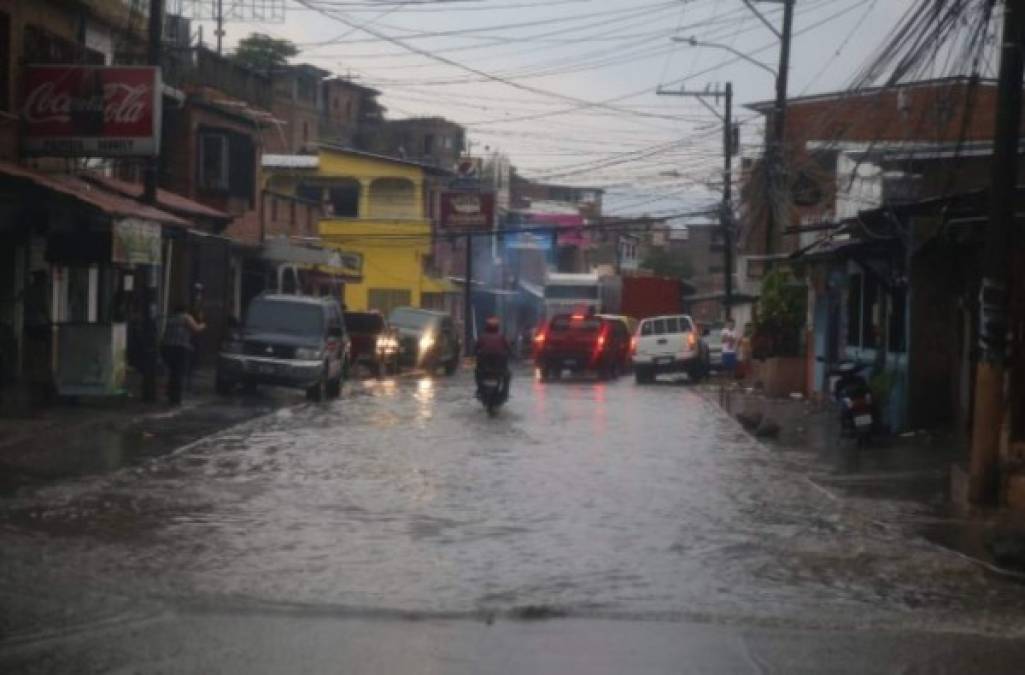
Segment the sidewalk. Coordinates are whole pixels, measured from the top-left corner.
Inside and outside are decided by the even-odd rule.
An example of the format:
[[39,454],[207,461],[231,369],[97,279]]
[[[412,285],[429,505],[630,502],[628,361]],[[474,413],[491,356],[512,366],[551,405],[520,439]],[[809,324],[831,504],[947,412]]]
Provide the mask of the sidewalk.
[[5,409],[0,417],[0,496],[11,493],[20,487],[44,481],[112,470],[162,454],[216,431],[266,413],[280,405],[271,394],[260,393],[232,399],[219,398],[213,391],[213,371],[200,369],[194,375],[190,391],[186,392],[183,404],[177,407],[169,406],[163,396],[163,381],[158,389],[161,396],[157,403],[145,403],[137,397],[138,386],[130,389],[135,395],[98,399],[82,398],[75,402],[59,402],[30,412],[25,409]]
[[766,438],[755,429],[748,429],[817,488],[885,527],[900,527],[958,555],[967,556],[992,572],[1025,579],[1025,532],[1020,515],[997,509],[967,508],[955,505],[950,497],[951,466],[967,462],[967,448],[950,433],[922,431],[874,439],[868,447],[859,448],[852,439],[841,439],[838,413],[831,403],[817,403],[804,399],[770,398],[736,383],[713,382],[702,387],[702,393],[720,404],[733,416],[747,417],[748,424],[761,418],[760,426],[772,432]]

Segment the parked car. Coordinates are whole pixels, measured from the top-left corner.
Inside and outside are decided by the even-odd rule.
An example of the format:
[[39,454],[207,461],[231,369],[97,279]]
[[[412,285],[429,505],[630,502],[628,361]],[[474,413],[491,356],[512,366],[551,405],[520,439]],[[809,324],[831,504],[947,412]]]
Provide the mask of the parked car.
[[399,372],[399,358],[398,339],[380,312],[373,311],[369,312],[344,312],[345,327],[351,342],[351,364],[356,365],[364,365],[376,376]]
[[216,377],[216,390],[227,395],[237,384],[254,385],[264,384],[305,389],[307,398],[315,401],[337,396],[349,369],[350,345],[339,304],[334,298],[270,294],[264,294],[253,299],[248,308],[244,323],[229,340],[224,343],[218,358]]
[[461,344],[450,316],[442,312],[406,307],[397,307],[390,313],[389,322],[394,330],[398,340],[400,362],[404,365],[432,372],[442,366],[447,375],[453,374],[458,368],[461,356]]
[[593,315],[575,314],[559,314],[552,318],[535,339],[535,362],[540,372],[542,380],[557,378],[567,369],[575,373],[595,372],[600,379],[608,379],[616,376],[626,368],[629,349],[629,334],[621,321]]
[[650,317],[640,322],[633,341],[633,362],[636,381],[640,384],[652,382],[657,374],[684,372],[695,382],[707,375],[709,367],[708,348],[690,317],[686,315]]
[[708,347],[709,365],[711,369],[718,370],[722,368],[722,340],[721,331],[724,325],[720,322],[716,322],[702,327],[702,332],[705,343]]
[[630,316],[606,314],[600,314],[598,317],[610,321],[614,331],[621,334],[617,340],[617,344],[621,345],[622,354],[620,363],[622,364],[621,371],[629,370],[632,366],[631,339],[635,332],[638,325],[638,321]]

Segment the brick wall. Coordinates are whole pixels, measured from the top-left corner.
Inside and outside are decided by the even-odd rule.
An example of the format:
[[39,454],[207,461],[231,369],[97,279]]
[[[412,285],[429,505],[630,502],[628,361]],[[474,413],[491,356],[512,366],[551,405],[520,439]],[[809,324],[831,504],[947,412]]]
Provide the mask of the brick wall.
[[319,236],[318,225],[322,212],[320,205],[287,196],[265,191],[263,195],[263,224],[266,237],[282,236],[289,237],[303,237],[314,238]]
[[[825,222],[834,219],[836,200],[836,153],[846,144],[886,144],[921,143],[954,145],[960,142],[984,142],[992,138],[996,105],[996,88],[993,83],[983,82],[972,88],[966,80],[952,79],[850,95],[812,97],[788,101],[786,128],[786,163],[792,194],[813,195],[811,204],[792,203],[790,215],[776,229],[776,252],[793,252],[800,244],[798,236],[782,236],[782,230],[787,226]],[[926,175],[926,180],[918,189],[921,196],[933,196],[986,185],[988,160],[960,158],[934,162],[926,171],[920,162],[910,169]],[[741,171],[743,206],[742,250],[748,253],[764,253],[767,214],[764,188],[766,179],[760,161]],[[757,108],[766,113],[766,127],[771,128],[772,112],[761,105]]]

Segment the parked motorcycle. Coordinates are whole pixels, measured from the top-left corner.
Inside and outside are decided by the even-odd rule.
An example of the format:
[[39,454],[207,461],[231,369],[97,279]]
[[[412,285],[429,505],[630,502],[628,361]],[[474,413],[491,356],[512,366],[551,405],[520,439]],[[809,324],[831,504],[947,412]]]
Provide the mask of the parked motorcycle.
[[844,360],[834,365],[830,370],[830,375],[837,377],[834,387],[833,394],[840,407],[841,436],[855,439],[860,447],[868,444],[876,425],[872,395],[867,381],[861,373],[865,368],[865,364]]

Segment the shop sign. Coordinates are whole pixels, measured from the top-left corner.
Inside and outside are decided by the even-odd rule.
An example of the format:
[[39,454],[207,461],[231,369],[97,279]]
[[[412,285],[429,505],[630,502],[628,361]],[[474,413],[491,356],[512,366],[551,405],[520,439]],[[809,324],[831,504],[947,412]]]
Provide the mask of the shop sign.
[[50,65],[44,66],[27,66],[25,70],[24,106],[22,112],[25,133],[24,148],[30,154],[52,156],[128,157],[139,156],[153,156],[159,153],[162,86],[159,69],[152,67]]
[[465,192],[451,191],[441,193],[441,224],[443,228],[459,231],[487,231],[492,229],[494,224],[495,204],[494,194],[483,192]]
[[525,231],[521,231],[503,235],[505,246],[509,249],[527,250],[548,251],[552,249],[552,236],[550,231],[541,231],[535,232]]
[[111,262],[129,265],[161,265],[161,227],[153,222],[132,218],[128,218],[112,222],[112,241]]
[[354,277],[358,277],[362,276],[363,268],[363,257],[361,253],[337,250],[332,252],[330,257],[329,266],[341,270],[343,274]]

